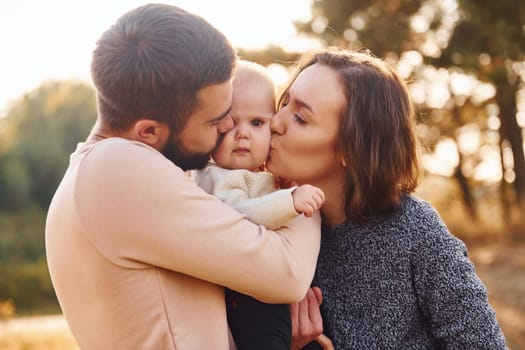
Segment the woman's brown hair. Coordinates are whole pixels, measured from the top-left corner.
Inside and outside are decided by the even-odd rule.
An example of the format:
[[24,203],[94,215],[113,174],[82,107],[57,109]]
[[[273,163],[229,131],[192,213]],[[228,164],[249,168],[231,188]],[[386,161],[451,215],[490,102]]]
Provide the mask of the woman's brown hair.
[[341,86],[344,90],[347,104],[342,113],[336,152],[346,164],[345,192],[345,206],[346,216],[355,220],[363,220],[372,216],[384,214],[395,210],[399,205],[403,194],[413,192],[418,184],[420,173],[419,145],[415,132],[415,120],[413,107],[406,84],[386,62],[366,52],[355,52],[334,48],[330,48],[304,55],[298,64],[297,70],[288,88],[302,70],[314,64],[325,65],[337,72]]

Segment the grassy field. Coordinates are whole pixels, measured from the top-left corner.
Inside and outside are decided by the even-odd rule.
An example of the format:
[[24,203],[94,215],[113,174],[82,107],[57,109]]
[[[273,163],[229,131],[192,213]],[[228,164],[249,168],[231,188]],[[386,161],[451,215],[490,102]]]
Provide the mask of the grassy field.
[[68,327],[62,315],[54,315],[50,316],[41,316],[17,318],[6,321],[0,321],[0,349],[5,350],[79,350],[78,346],[70,332]]
[[489,299],[496,312],[497,317],[507,339],[507,344],[511,350],[520,350],[525,349],[525,243],[518,243],[514,242],[513,244],[505,244],[474,247],[469,250],[469,254],[475,265],[478,274],[485,284],[489,292]]
[[[525,349],[525,243],[514,244],[482,245],[469,247],[469,254],[476,266],[477,272],[489,290],[490,300],[495,309],[499,321],[507,339],[507,344],[511,350],[518,350]],[[0,349],[5,350],[80,350],[69,330],[65,321],[61,315],[49,316],[17,318],[8,321],[0,321]]]

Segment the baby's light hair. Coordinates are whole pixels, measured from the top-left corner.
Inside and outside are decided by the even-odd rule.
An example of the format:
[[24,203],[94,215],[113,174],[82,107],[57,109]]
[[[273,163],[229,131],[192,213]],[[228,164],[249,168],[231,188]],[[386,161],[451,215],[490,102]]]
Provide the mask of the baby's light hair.
[[245,84],[256,84],[262,87],[266,86],[271,89],[273,95],[275,100],[276,92],[276,86],[272,78],[265,67],[258,63],[251,61],[241,59],[237,62],[237,66],[233,81],[233,86],[235,90]]

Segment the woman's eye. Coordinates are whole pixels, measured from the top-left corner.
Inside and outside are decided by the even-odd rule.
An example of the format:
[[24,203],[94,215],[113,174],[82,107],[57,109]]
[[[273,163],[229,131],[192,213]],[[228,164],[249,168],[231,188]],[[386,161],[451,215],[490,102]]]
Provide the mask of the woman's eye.
[[298,114],[296,113],[293,115],[295,120],[298,124],[304,125],[302,124],[306,124],[306,121]]

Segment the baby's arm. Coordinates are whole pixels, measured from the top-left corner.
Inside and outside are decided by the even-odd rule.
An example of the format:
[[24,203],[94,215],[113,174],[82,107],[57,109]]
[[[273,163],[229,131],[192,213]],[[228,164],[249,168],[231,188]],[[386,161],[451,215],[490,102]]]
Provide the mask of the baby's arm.
[[277,190],[268,194],[256,197],[249,198],[244,190],[237,188],[233,188],[227,191],[223,191],[215,193],[221,200],[238,211],[244,214],[253,222],[264,226],[269,229],[275,229],[284,225],[299,214],[294,207],[292,191],[295,189],[289,189]]
[[293,202],[295,209],[298,213],[303,213],[307,217],[311,217],[316,210],[319,210],[324,202],[325,198],[324,192],[320,188],[310,185],[306,184],[298,187],[292,192],[292,196]]

